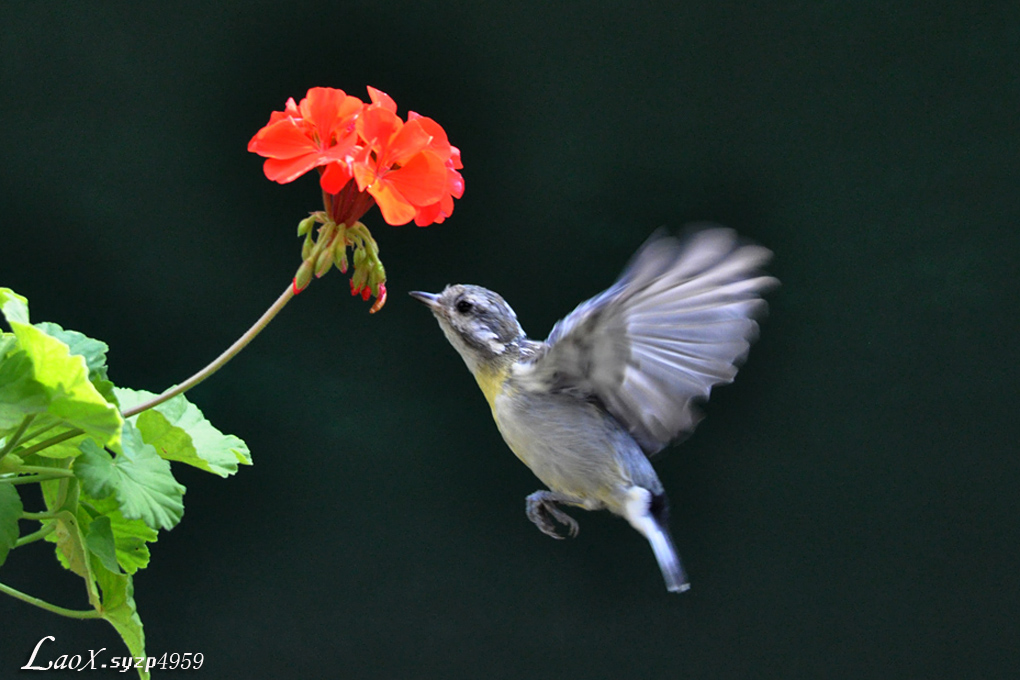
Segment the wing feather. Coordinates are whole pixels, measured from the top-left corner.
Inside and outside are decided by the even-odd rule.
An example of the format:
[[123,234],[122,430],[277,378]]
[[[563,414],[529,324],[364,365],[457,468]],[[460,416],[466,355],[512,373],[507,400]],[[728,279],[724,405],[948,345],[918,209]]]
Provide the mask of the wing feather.
[[692,431],[702,416],[695,402],[707,399],[713,386],[732,382],[758,333],[757,320],[768,308],[761,295],[779,282],[760,272],[772,256],[766,248],[740,241],[732,230],[719,227],[702,227],[681,238],[654,236],[635,256],[616,283],[607,291],[585,302],[555,325],[546,343],[516,374],[525,388],[569,391],[580,396],[596,398],[627,428],[650,456],[673,440]]

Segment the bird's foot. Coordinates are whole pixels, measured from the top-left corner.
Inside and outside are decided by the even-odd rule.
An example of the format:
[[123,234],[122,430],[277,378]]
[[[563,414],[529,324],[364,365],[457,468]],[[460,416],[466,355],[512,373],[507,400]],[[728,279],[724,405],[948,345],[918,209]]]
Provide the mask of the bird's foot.
[[552,492],[546,491],[538,491],[528,496],[526,500],[526,509],[528,518],[544,533],[556,539],[562,539],[567,537],[560,534],[556,522],[566,527],[568,535],[572,538],[577,536],[579,532],[579,526],[576,520],[559,508],[556,503],[570,500]]

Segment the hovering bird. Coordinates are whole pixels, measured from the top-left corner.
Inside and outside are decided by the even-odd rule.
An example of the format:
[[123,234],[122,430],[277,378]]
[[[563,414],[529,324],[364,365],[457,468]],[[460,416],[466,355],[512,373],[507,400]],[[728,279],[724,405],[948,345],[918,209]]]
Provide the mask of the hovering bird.
[[707,399],[713,386],[732,382],[758,332],[757,320],[768,308],[761,295],[779,282],[761,272],[773,254],[766,248],[740,240],[732,229],[703,225],[678,238],[657,233],[638,251],[614,286],[582,304],[555,325],[546,341],[529,340],[512,309],[499,294],[475,285],[449,285],[439,294],[412,291],[411,296],[429,306],[446,336],[470,369],[491,407],[496,424],[508,446],[547,487],[526,497],[527,516],[542,532],[559,539],[557,521],[574,537],[579,525],[558,504],[593,510],[605,509],[624,518],[649,541],[669,591],[682,593],[691,587],[668,530],[668,498],[648,458],[692,432],[702,416],[696,402]]

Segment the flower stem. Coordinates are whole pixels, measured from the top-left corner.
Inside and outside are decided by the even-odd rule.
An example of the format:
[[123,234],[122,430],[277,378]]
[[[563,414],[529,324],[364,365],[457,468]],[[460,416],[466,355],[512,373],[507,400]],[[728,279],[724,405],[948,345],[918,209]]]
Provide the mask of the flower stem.
[[293,286],[289,284],[285,290],[273,304],[246,333],[211,363],[203,369],[184,382],[168,390],[149,401],[122,412],[125,418],[150,409],[194,387],[212,375],[250,343],[289,301],[294,295]]
[[53,512],[28,512],[26,511],[21,513],[21,519],[39,521],[56,519],[56,514]]
[[77,619],[85,619],[102,618],[102,613],[96,610],[72,610],[57,606],[44,601],[21,592],[4,584],[0,583],[0,592],[5,593],[15,598],[56,614]]
[[35,417],[35,414],[29,414],[24,417],[18,428],[8,439],[2,450],[0,450],[0,460],[2,460],[10,451],[14,449],[21,440],[25,432]]
[[85,432],[78,428],[73,428],[51,438],[38,443],[18,453],[23,458],[49,447],[80,435]]
[[15,547],[19,547],[42,539],[55,530],[57,525],[53,522],[46,525],[34,532],[19,538],[15,543]]
[[6,483],[14,485],[37,483],[64,478],[73,477],[73,473],[69,471],[64,471],[55,469],[51,469],[50,473],[42,474],[36,474],[12,477],[4,478],[0,478],[0,483]]
[[30,473],[47,474],[54,473],[58,476],[72,477],[75,474],[66,468],[43,466],[22,465],[16,469],[16,472],[23,473]]
[[36,438],[42,434],[60,425],[60,421],[54,422],[34,430],[29,433],[24,437],[24,441],[30,441]]

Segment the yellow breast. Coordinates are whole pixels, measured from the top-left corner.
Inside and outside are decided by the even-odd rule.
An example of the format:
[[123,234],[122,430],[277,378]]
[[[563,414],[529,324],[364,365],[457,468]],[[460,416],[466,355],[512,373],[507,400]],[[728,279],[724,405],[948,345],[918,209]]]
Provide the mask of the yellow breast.
[[495,410],[495,400],[498,395],[502,393],[507,374],[507,370],[492,370],[480,369],[475,374],[475,378],[491,409]]

